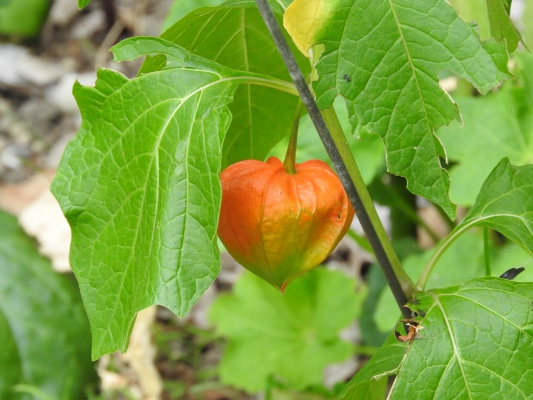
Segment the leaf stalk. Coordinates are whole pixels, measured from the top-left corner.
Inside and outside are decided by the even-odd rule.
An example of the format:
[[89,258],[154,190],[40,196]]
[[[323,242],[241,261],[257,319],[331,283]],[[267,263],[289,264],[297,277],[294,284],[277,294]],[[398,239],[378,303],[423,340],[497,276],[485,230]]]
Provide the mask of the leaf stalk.
[[266,0],[255,0],[264,21],[286,65],[290,75],[313,122],[336,171],[352,204],[386,278],[401,311],[405,318],[410,318],[410,311],[403,306],[411,299],[413,294],[417,289],[401,265],[380,220],[345,138],[335,113],[333,109],[324,110],[322,115],[290,48],[279,26],[271,9]]
[[457,240],[460,235],[475,225],[476,221],[475,220],[467,223],[458,225],[445,239],[438,244],[433,254],[430,259],[425,266],[417,282],[417,286],[423,290],[424,289],[433,270],[437,263],[441,257],[450,246]]

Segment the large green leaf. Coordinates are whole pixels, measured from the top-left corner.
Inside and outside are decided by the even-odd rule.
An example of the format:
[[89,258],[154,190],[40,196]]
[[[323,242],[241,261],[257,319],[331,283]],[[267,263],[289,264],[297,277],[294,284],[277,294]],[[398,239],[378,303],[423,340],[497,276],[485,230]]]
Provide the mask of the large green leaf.
[[450,169],[451,184],[450,196],[453,201],[466,206],[472,206],[482,185],[494,166],[504,157],[508,157],[513,164],[520,165],[533,163],[533,57],[529,54],[521,54],[516,57],[517,67],[515,72],[517,79],[510,82],[497,92],[489,94],[485,97],[460,97],[456,98],[462,112],[464,124],[453,123],[447,128],[440,129],[438,134],[445,146],[450,160],[458,163]]
[[406,343],[402,343],[397,340],[394,334],[391,333],[378,351],[352,379],[348,384],[346,390],[338,400],[384,400],[388,381],[387,377],[395,374],[406,352]]
[[349,325],[360,312],[363,295],[355,292],[355,282],[339,273],[319,268],[296,280],[287,289],[284,296],[258,277],[250,273],[245,273],[235,286],[233,294],[223,296],[216,300],[210,312],[211,318],[217,325],[218,332],[227,336],[229,341],[220,365],[220,372],[223,382],[254,392],[264,390],[269,377],[273,375],[278,376],[291,387],[298,389],[322,384],[322,371],[328,364],[345,360],[354,352],[353,345],[339,339],[339,330]]
[[224,0],[175,0],[170,9],[165,19],[163,24],[162,31],[165,31],[177,22],[188,14],[196,9],[201,7],[216,6],[224,2]]
[[[516,281],[533,282],[533,261],[531,254],[532,237],[528,230],[531,225],[531,217],[523,216],[514,207],[519,203],[529,210],[528,214],[533,213],[533,207],[529,201],[523,202],[520,197],[533,197],[533,167],[524,167],[518,168],[502,162],[487,181],[486,187],[494,186],[495,191],[490,194],[485,191],[479,194],[488,196],[473,209],[481,212],[466,217],[452,234],[441,242],[437,248],[426,251],[421,254],[414,254],[406,258],[402,264],[411,278],[416,281],[430,260],[434,262],[435,253],[440,254],[426,285],[428,289],[439,288],[459,284],[467,280],[485,275],[484,240],[481,232],[468,232],[472,226],[487,226],[497,230],[511,238],[524,249],[513,243],[509,243],[502,247],[492,247],[492,276],[499,276],[509,269],[525,267],[526,271],[516,277]],[[375,318],[378,328],[383,332],[389,331],[398,319],[400,313],[393,307],[394,301],[391,290],[387,289],[381,294],[377,307]],[[525,179],[532,183],[511,188],[513,177],[520,174],[527,175]],[[495,197],[503,202],[491,212],[490,205]],[[508,168],[503,176],[498,180],[495,175],[503,171]],[[484,212],[480,210],[488,206]],[[497,218],[496,224],[492,219]]]
[[[451,218],[455,215],[455,207],[448,198],[449,178],[440,165],[440,158],[446,158],[445,150],[434,133],[435,129],[460,118],[457,107],[438,85],[438,73],[443,70],[449,70],[470,81],[483,93],[510,76],[506,68],[507,56],[505,45],[489,41],[481,43],[474,27],[464,22],[445,0],[338,0],[334,2],[323,0],[296,0],[284,14],[293,33],[312,26],[312,40],[305,45],[319,44],[325,47],[317,66],[318,80],[314,86],[320,108],[329,108],[336,96],[341,95],[347,99],[352,125],[356,132],[363,129],[381,136],[385,144],[389,172],[408,178],[408,187],[413,193],[421,195],[440,205]],[[320,5],[315,15],[306,15],[289,23],[291,8],[295,15],[309,7],[309,3]],[[309,19],[316,21],[314,27],[309,23]]]
[[143,75],[131,80],[112,70],[99,70],[95,88],[75,84],[74,93],[81,110],[83,121],[80,132],[67,147],[52,188],[72,228],[71,264],[77,276],[93,332],[93,358],[109,352],[126,349],[130,332],[137,312],[155,303],[164,305],[180,316],[184,316],[217,275],[219,268],[219,254],[216,242],[216,231],[221,193],[219,178],[222,142],[231,118],[226,105],[231,100],[237,84],[254,80],[263,84],[276,84],[276,80],[252,74],[245,75],[188,53],[178,46],[162,39],[137,37],[122,42],[113,49],[117,61],[130,60],[142,55],[166,54],[168,59],[164,70]]
[[[208,7],[197,9],[182,19],[160,36],[183,47],[192,53],[212,60],[229,68],[263,74],[291,82],[288,72],[253,1],[236,1],[216,7]],[[226,135],[223,147],[223,168],[233,163],[246,159],[265,159],[272,147],[290,133],[293,121],[296,116],[298,97],[272,88],[247,85],[242,85],[235,93],[234,100],[229,106],[233,119]],[[141,73],[158,70],[164,66],[164,57],[148,58],[141,69]],[[306,74],[310,71],[309,62],[299,53],[298,60]]]
[[[0,353],[0,398],[5,399],[14,397],[12,389],[14,385],[18,384],[23,378],[23,370],[19,352],[17,346],[17,338],[15,337],[9,322],[3,312],[2,308],[3,298],[0,302],[0,343],[2,343],[2,350]],[[0,257],[2,257],[1,252]]]
[[533,395],[533,370],[530,363],[533,358],[533,284],[509,281],[497,278],[482,278],[469,281],[459,286],[417,293],[411,307],[425,311],[425,316],[421,321],[423,328],[420,332],[420,338],[414,341],[400,369],[390,395],[390,399],[410,399],[414,398],[435,399],[531,399]]
[[473,226],[482,226],[491,228],[505,235],[533,255],[533,165],[518,167],[510,164],[508,159],[503,159],[491,173],[483,185],[474,205],[462,221],[447,238],[447,242],[452,242],[460,235]]
[[82,304],[78,289],[74,281],[68,277],[57,274],[52,268],[49,261],[39,255],[32,240],[28,238],[18,226],[15,218],[0,211],[0,394],[0,399],[29,399],[34,397],[13,393],[13,386],[17,384],[30,385],[53,399],[83,399],[88,385],[96,383],[96,375],[90,357],[90,336],[89,325]]
[[[165,19],[162,30],[165,31],[182,18],[196,9],[202,7],[212,7],[220,5],[222,2],[225,5],[235,5],[252,2],[249,0],[231,0],[227,1],[221,0],[175,0],[170,9]],[[282,14],[285,9],[293,0],[268,0],[271,6],[274,11]]]

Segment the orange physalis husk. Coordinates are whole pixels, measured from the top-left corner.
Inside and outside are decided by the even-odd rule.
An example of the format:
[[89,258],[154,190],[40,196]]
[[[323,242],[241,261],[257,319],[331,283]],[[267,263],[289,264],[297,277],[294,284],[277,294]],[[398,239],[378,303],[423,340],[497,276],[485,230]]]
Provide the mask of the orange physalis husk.
[[330,254],[347,231],[354,217],[354,211],[338,177],[327,164],[319,160],[312,160],[296,165],[296,174],[287,173],[281,161],[273,156],[265,162],[247,160],[232,165],[222,172],[221,177],[223,194],[218,231],[218,235],[228,251],[239,263],[283,292],[288,283],[317,266]]

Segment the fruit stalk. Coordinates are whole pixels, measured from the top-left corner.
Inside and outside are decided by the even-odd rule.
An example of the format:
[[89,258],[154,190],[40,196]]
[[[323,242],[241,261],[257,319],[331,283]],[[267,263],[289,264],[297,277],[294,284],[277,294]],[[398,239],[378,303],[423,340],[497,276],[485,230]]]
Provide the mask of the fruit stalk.
[[296,174],[295,163],[295,158],[296,154],[297,142],[299,123],[301,113],[302,103],[298,101],[298,104],[292,128],[291,135],[285,159],[283,164],[285,169],[287,173],[292,174]]
[[319,265],[334,249],[350,227],[354,216],[354,211],[340,181],[329,165],[319,160],[309,160],[301,164],[295,164],[295,174],[288,173],[280,160],[271,156],[266,162],[255,160],[245,160],[231,165],[221,173],[222,201],[219,220],[218,235],[228,251],[241,265],[273,285],[283,293],[287,285],[293,280]]

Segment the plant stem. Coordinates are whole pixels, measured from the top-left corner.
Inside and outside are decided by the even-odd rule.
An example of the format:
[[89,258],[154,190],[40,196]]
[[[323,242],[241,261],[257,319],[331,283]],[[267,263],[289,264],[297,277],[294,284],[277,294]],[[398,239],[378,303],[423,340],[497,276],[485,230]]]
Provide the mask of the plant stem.
[[292,127],[291,135],[288,147],[284,161],[284,168],[288,174],[296,174],[295,162],[297,143],[298,131],[302,105],[301,101],[298,101],[298,105]]
[[451,245],[455,240],[458,236],[449,235],[446,239],[437,246],[432,256],[424,268],[416,284],[423,289],[424,289],[431,273],[436,264],[442,255]]
[[268,87],[282,91],[291,94],[298,96],[299,94],[295,87],[295,85],[280,79],[273,78],[267,79],[262,77],[252,76],[236,76],[238,77],[226,78],[224,80],[231,81],[240,81],[244,84],[253,84]]
[[490,245],[489,228],[484,228],[484,254],[485,262],[486,276],[490,276],[492,275],[491,270],[491,264]]
[[410,312],[404,306],[417,289],[402,267],[395,253],[378,216],[345,138],[334,110],[324,111],[332,130],[331,133],[315,101],[291,50],[290,49],[270,7],[267,0],[255,0],[262,16],[286,65],[291,77],[327,151],[328,155],[334,166],[369,241],[402,313],[405,318],[410,318]]
[[[382,267],[386,278],[390,285],[392,281],[398,281],[407,299],[411,298],[416,289],[414,284],[403,268],[392,246],[388,236],[378,215],[358,167],[346,139],[340,123],[333,107],[321,111],[322,115],[326,123],[335,146],[339,153],[343,166],[347,171],[351,185],[356,195],[354,201],[351,200],[359,220],[372,247],[378,261]],[[384,263],[387,267],[383,268]]]

